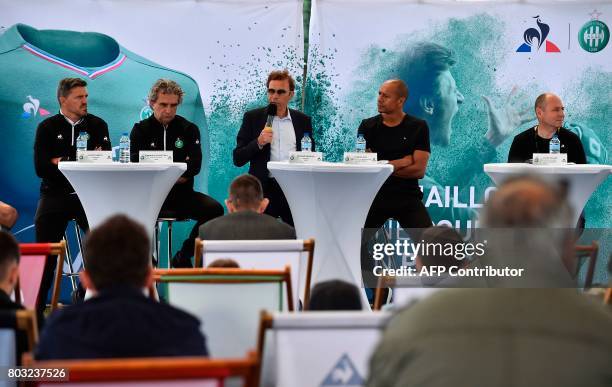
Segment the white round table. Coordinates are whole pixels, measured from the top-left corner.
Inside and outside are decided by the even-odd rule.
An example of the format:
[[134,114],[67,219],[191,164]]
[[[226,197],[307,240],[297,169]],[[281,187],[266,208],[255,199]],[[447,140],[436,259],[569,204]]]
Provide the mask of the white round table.
[[360,254],[361,234],[372,201],[386,179],[394,171],[390,164],[354,165],[338,163],[298,164],[286,162],[268,162],[268,169],[281,187],[288,201],[292,213],[298,239],[315,238],[315,248],[312,283],[333,279],[340,279],[353,283],[357,286],[362,286]]
[[484,170],[498,186],[508,178],[520,175],[536,175],[548,181],[559,182],[564,180],[568,182],[568,199],[574,212],[574,220],[572,224],[576,224],[582,211],[588,200],[597,187],[608,177],[612,171],[612,166],[608,165],[586,164],[546,165],[535,165],[523,163],[499,163],[495,164],[484,164]]
[[98,163],[59,162],[58,167],[72,185],[79,197],[87,217],[90,228],[94,228],[112,215],[122,213],[139,222],[145,227],[149,236],[153,235],[155,223],[162,205],[168,193],[177,180],[187,168],[185,163],[144,164],[138,163]]

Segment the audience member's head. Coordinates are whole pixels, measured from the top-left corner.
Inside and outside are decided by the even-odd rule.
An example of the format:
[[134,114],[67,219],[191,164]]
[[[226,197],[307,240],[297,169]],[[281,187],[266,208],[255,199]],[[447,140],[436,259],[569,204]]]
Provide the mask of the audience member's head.
[[[415,261],[417,270],[420,271],[422,267],[443,266],[447,268],[454,266],[462,267],[466,264],[467,260],[465,256],[455,256],[454,252],[461,251],[457,246],[462,245],[463,241],[462,237],[455,229],[445,226],[436,226],[425,229],[421,235],[421,240],[426,244],[423,248],[422,253],[417,256]],[[448,252],[453,252],[453,254],[445,254]]]
[[321,311],[326,310],[361,310],[362,308],[359,290],[356,286],[350,283],[339,280],[330,280],[316,284],[312,289],[308,306],[308,310],[317,310]]
[[18,244],[16,240],[10,233],[0,230],[0,290],[4,291],[9,296],[13,291],[18,279],[19,273],[19,260],[20,256]]
[[563,186],[555,186],[533,176],[522,176],[510,179],[500,185],[498,190],[493,193],[484,207],[483,224],[489,227],[546,227],[569,228],[571,219],[571,210],[567,202]]
[[263,191],[261,183],[255,176],[248,174],[244,174],[235,178],[232,182],[229,189],[229,196],[225,203],[230,213],[248,210],[260,213],[264,212],[269,203],[268,199],[263,197]]
[[234,260],[230,258],[220,258],[211,262],[207,267],[210,268],[240,268],[239,264]]
[[510,179],[500,185],[498,190],[490,196],[483,209],[483,223],[488,243],[481,261],[485,264],[500,268],[507,266],[524,269],[524,273],[519,277],[503,277],[487,278],[490,284],[501,284],[512,287],[570,287],[576,285],[569,275],[573,270],[573,251],[574,235],[571,223],[572,215],[563,186],[554,185],[533,176],[523,176]]
[[150,243],[149,238],[143,226],[124,215],[116,215],[111,217],[90,232],[86,239],[84,249],[86,260],[86,268],[81,277],[86,288],[99,291],[118,286],[127,286],[141,288],[147,287],[152,281],[152,273],[150,259]]

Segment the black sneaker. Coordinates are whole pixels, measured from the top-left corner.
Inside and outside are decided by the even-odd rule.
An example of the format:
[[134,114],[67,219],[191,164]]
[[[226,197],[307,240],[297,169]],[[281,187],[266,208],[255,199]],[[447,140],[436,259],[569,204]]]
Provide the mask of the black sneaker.
[[172,268],[193,268],[193,265],[190,258],[187,258],[182,255],[180,251],[172,258],[171,263]]

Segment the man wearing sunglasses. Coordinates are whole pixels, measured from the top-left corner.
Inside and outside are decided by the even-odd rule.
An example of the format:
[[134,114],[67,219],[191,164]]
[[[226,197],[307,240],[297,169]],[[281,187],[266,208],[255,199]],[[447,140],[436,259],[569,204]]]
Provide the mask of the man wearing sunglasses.
[[[312,125],[310,117],[296,110],[287,108],[289,101],[293,98],[295,89],[295,82],[287,70],[271,71],[266,82],[268,102],[277,108],[274,115],[274,107],[263,107],[249,111],[244,114],[242,124],[237,136],[237,144],[233,152],[233,160],[235,165],[240,167],[250,162],[249,173],[257,177],[262,182],[264,196],[271,201],[265,213],[274,217],[280,217],[284,222],[293,226],[293,219],[286,199],[277,181],[270,174],[267,168],[267,161],[281,161],[288,160],[290,151],[301,151],[301,138],[306,133],[310,133],[313,140],[313,151],[315,146],[312,134]],[[269,112],[273,117],[271,131],[266,125]]]

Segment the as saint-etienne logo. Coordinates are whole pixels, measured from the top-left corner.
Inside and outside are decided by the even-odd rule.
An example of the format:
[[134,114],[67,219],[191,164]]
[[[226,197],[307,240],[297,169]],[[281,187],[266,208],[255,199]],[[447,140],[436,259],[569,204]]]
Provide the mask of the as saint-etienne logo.
[[583,25],[578,34],[578,40],[581,47],[587,52],[596,53],[603,50],[609,42],[610,36],[610,32],[608,26],[597,18],[602,14],[596,10],[591,13],[592,19]]
[[177,138],[175,142],[175,147],[179,149],[182,148],[183,148],[184,143],[183,142],[181,138]]

